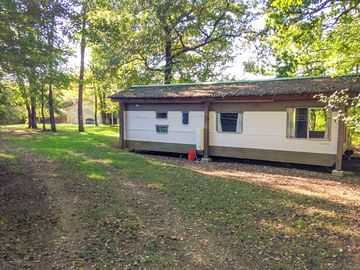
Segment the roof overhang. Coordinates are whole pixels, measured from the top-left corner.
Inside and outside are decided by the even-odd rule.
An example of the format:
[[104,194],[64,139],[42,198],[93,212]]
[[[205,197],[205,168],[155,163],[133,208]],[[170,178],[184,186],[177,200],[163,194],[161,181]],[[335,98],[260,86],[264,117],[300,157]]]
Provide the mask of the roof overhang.
[[132,86],[109,97],[113,102],[136,103],[192,103],[215,102],[230,102],[234,101],[239,102],[258,102],[262,101],[266,102],[279,100],[317,100],[319,94],[330,95],[337,91],[347,89],[350,95],[360,94],[360,74],[351,74],[349,75],[338,76],[332,77],[328,76],[306,77],[284,78],[260,81],[238,81],[222,83],[179,84],[161,85],[154,85]]
[[[308,100],[318,100],[320,99],[316,96],[320,93],[306,93],[302,94],[293,94],[277,95],[255,96],[238,96],[216,97],[186,97],[178,98],[180,97],[170,98],[126,98],[108,97],[114,102],[129,103],[127,104],[144,103],[156,104],[167,103],[194,103],[217,102],[264,102],[285,101]],[[351,92],[350,95],[352,97],[356,95],[356,92]],[[325,95],[331,95],[331,93],[322,93]]]

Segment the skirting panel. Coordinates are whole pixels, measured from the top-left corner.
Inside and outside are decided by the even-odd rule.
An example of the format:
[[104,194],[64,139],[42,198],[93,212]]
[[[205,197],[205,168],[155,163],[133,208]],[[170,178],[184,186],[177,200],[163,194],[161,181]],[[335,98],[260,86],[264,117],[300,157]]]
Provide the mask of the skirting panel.
[[[244,148],[226,147],[217,146],[209,146],[209,152],[210,156],[216,156],[248,159],[272,161],[303,164],[325,166],[331,166],[335,164],[336,159],[336,155],[315,153],[274,150]],[[125,140],[125,147],[129,149],[164,152],[179,153],[186,153],[190,149],[196,149],[195,145],[188,144],[166,143],[161,142],[139,141]]]
[[336,159],[336,155],[327,154],[300,152],[289,151],[275,150],[256,149],[246,148],[225,147],[217,146],[210,146],[209,150],[210,156],[216,156],[251,159],[282,162],[303,164],[314,165],[327,166],[331,166],[335,164]]
[[158,142],[142,141],[138,141],[126,140],[125,143],[125,147],[129,149],[141,150],[152,151],[166,152],[179,153],[186,153],[191,149],[195,149],[197,145],[186,144],[168,143]]

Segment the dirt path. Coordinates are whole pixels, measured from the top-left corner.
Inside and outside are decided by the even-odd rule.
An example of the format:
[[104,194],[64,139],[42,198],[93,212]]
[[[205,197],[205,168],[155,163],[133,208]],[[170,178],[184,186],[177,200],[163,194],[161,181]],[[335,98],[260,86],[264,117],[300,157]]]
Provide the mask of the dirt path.
[[126,178],[120,171],[105,164],[109,173],[109,181],[102,183],[95,182],[73,172],[64,173],[67,169],[49,159],[16,148],[12,145],[0,141],[0,213],[0,269],[32,268],[53,269],[107,268],[124,269],[135,269],[144,267],[154,269],[164,268],[199,269],[240,269],[243,264],[232,248],[223,244],[219,245],[219,240],[207,234],[201,221],[188,218],[175,206],[173,201],[155,187],[137,183]]
[[41,158],[33,154],[22,151],[0,141],[0,150],[13,158],[8,160],[0,157],[1,172],[0,177],[0,192],[1,204],[0,209],[2,224],[0,239],[1,243],[1,259],[5,268],[16,268],[68,269],[84,264],[76,258],[84,238],[84,231],[78,216],[79,206],[77,202],[74,187],[71,183],[58,174],[58,167],[49,159]]

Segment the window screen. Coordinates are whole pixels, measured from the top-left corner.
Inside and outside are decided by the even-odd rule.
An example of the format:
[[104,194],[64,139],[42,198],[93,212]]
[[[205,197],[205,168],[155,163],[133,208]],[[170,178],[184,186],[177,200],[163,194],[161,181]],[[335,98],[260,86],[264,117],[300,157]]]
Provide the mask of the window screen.
[[220,132],[242,133],[243,127],[243,113],[217,113],[217,131]]
[[189,112],[182,112],[182,123],[185,124],[189,124]]
[[287,124],[287,137],[292,138],[320,138],[325,139],[329,138],[330,119],[329,115],[329,111],[323,108],[291,108],[287,110],[288,117]]
[[167,112],[157,112],[156,114],[156,118],[161,118],[163,119],[167,118]]
[[156,131],[157,133],[166,134],[168,133],[168,125],[156,125]]

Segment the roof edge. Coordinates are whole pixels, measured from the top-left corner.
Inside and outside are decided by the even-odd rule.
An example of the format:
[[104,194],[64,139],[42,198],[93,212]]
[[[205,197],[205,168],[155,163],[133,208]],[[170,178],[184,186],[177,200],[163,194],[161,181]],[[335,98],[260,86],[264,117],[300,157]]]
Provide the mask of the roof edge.
[[292,77],[278,77],[266,79],[250,80],[236,80],[228,81],[208,82],[190,83],[168,84],[152,84],[136,85],[132,85],[128,88],[138,88],[155,87],[159,87],[159,86],[163,87],[184,86],[208,85],[225,85],[227,84],[246,83],[269,82],[274,81],[278,81],[299,80],[307,79],[328,78],[337,78],[356,77],[360,77],[360,73],[352,73],[350,74],[328,75],[318,75],[316,76],[312,75],[308,76]]

